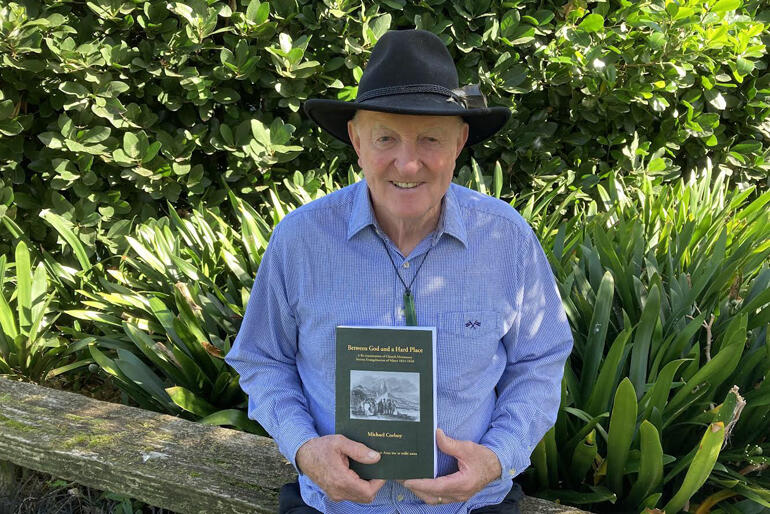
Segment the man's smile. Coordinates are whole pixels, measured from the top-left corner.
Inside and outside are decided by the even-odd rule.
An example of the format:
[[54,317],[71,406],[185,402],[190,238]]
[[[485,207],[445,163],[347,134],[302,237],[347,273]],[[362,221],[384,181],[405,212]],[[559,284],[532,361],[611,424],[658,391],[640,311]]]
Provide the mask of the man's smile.
[[411,189],[416,187],[420,185],[422,183],[416,182],[401,182],[391,181],[391,183],[400,189]]

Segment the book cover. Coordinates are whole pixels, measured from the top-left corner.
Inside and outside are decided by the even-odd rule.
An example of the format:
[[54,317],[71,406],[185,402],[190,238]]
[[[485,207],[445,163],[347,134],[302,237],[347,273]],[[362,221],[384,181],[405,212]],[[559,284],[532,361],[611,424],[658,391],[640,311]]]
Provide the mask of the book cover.
[[339,326],[336,330],[336,388],[335,431],[380,452],[381,458],[377,464],[363,464],[350,460],[350,466],[362,479],[378,478],[389,479],[435,478],[436,454],[435,433],[436,429],[435,350],[436,331],[434,327],[361,327]]

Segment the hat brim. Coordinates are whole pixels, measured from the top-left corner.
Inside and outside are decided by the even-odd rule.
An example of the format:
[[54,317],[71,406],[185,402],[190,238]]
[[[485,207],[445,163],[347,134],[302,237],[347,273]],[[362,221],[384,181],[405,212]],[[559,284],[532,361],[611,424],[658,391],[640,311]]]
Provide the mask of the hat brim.
[[465,146],[470,146],[484,141],[500,130],[510,117],[510,109],[503,107],[495,107],[468,109],[453,102],[448,102],[445,96],[427,93],[385,96],[373,98],[363,102],[348,102],[325,99],[308,99],[304,105],[304,110],[313,121],[336,138],[347,144],[351,144],[348,134],[347,123],[354,115],[357,110],[364,110],[402,114],[448,116],[461,116],[469,126],[469,136]]

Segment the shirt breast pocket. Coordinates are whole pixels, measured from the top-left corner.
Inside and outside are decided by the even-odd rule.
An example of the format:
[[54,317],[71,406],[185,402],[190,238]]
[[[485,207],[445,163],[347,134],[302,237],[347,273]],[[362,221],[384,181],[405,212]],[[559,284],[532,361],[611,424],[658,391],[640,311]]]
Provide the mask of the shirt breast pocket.
[[461,312],[448,312],[439,314],[437,321],[437,370],[439,374],[439,380],[447,389],[458,390],[485,379],[485,373],[499,356],[497,355],[501,336],[501,321],[499,313],[492,311],[463,311]]

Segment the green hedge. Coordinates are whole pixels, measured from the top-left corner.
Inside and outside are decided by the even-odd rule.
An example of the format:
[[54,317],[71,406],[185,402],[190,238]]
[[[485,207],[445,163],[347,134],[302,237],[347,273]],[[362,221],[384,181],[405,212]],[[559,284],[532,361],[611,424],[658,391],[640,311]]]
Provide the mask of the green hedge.
[[185,211],[203,201],[212,206],[225,202],[225,183],[257,205],[266,189],[298,170],[343,175],[354,162],[351,150],[318,131],[303,114],[300,104],[310,96],[351,99],[371,47],[386,29],[419,27],[439,33],[456,59],[462,83],[479,82],[492,103],[511,107],[513,119],[495,139],[461,156],[462,171],[468,173],[471,156],[489,173],[497,162],[506,180],[503,196],[540,187],[549,176],[562,175],[587,190],[608,172],[661,174],[670,179],[704,166],[705,159],[732,175],[737,186],[767,185],[770,77],[766,63],[767,23],[770,13],[759,0],[617,2],[551,1],[427,0],[418,3],[390,0],[371,6],[347,0],[315,2],[297,0],[209,2],[95,0],[79,3],[21,1],[0,7],[0,213],[12,233],[23,233],[51,250],[61,238],[38,216],[43,208],[65,217],[96,261],[109,255],[110,237],[127,233],[130,220],[166,212],[166,200]]

